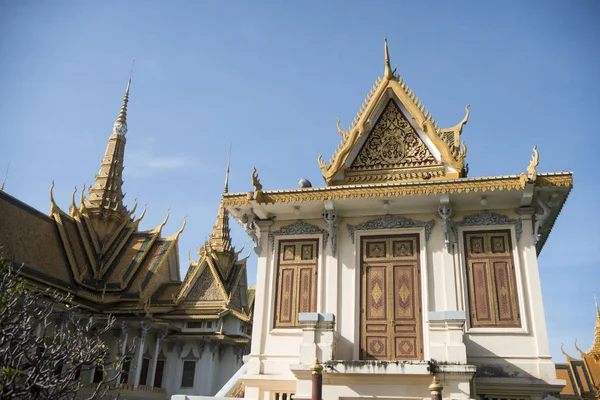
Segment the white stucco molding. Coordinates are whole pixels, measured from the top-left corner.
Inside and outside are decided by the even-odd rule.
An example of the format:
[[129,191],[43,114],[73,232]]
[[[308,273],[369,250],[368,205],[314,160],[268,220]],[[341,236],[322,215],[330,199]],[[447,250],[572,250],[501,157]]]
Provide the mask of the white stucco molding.
[[445,321],[457,321],[457,322],[466,320],[466,315],[465,311],[430,311],[428,314],[428,321],[432,322]]
[[269,232],[269,238],[271,246],[271,252],[274,252],[275,237],[285,235],[302,235],[317,234],[321,234],[323,238],[323,248],[326,245],[330,234],[326,229],[323,229],[315,225],[301,221],[294,222],[295,223],[281,227],[279,230]]
[[425,239],[428,241],[433,226],[436,220],[423,221],[392,215],[385,215],[385,216],[371,220],[356,225],[346,224],[353,244],[355,241],[355,231],[368,230],[392,229],[407,228],[416,228],[425,227]]

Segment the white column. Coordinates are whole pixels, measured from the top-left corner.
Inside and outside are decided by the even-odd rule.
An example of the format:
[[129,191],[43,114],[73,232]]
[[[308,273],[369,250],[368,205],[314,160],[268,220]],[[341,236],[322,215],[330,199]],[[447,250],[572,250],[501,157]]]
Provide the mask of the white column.
[[207,396],[213,396],[217,389],[214,388],[216,378],[215,374],[219,369],[218,363],[219,359],[218,355],[219,351],[220,343],[216,341],[210,341],[209,344],[210,356],[209,363],[210,367],[208,372],[205,376],[206,380]]
[[142,360],[145,344],[145,340],[147,333],[150,328],[150,325],[144,322],[141,322],[140,336],[139,347],[137,352],[136,371],[135,373],[134,388],[138,388],[141,375],[142,365]]
[[122,339],[121,348],[121,356],[125,356],[127,349],[128,329],[128,325],[126,322],[122,322],[121,325],[121,330],[122,336],[121,334]]
[[[268,260],[270,252],[268,235],[269,229],[273,222],[270,220],[255,220],[255,223],[259,230],[260,234],[260,254],[258,254],[257,269],[257,274],[254,311],[253,330],[251,349],[251,357],[257,357],[262,353],[264,349],[262,336],[266,336],[264,332],[268,329],[267,325],[268,321],[267,314],[267,300],[266,298],[268,294],[266,290],[269,287],[268,282]],[[250,373],[255,374],[260,374],[260,361]]]
[[157,332],[155,339],[155,347],[153,357],[152,364],[149,376],[150,385],[148,386],[153,386],[154,384],[155,377],[157,364],[160,346],[160,342],[166,337],[167,333],[166,331],[161,331],[163,332]]

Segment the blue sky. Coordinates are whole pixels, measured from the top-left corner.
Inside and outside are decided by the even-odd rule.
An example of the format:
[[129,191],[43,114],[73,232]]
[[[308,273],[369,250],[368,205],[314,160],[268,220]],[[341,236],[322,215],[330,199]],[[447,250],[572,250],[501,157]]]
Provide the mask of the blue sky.
[[[451,1],[400,2],[312,1],[295,2],[193,1],[5,1],[0,6],[0,172],[11,162],[5,191],[46,213],[49,208],[48,189],[54,178],[56,201],[67,210],[74,185],[92,184],[121,103],[132,58],[136,59],[129,107],[125,178],[126,202],[131,207],[136,196],[149,207],[141,228],[148,229],[160,223],[168,206],[172,213],[164,234],[175,233],[187,213],[189,223],[179,242],[183,273],[187,266],[187,252],[203,242],[211,231],[223,185],[228,148],[232,142],[231,191],[249,191],[251,167],[256,166],[265,189],[295,187],[302,176],[323,185],[317,162],[319,152],[328,160],[340,140],[335,125],[337,116],[347,128],[378,75],[383,74],[382,39],[386,34],[390,45],[391,61],[442,126],[454,125],[463,117],[465,104],[471,103],[471,117],[464,131],[471,176],[520,173],[525,170],[535,143],[540,151],[540,171],[574,170],[575,187],[539,259],[552,356],[561,360],[560,342],[574,355],[573,339],[585,350],[591,343],[595,318],[593,296],[600,283],[600,218],[596,206],[599,196],[597,155],[600,143],[596,120],[600,106],[599,3],[592,1]],[[236,224],[233,242],[240,247],[247,239]],[[255,262],[250,262],[249,280],[255,282]]]

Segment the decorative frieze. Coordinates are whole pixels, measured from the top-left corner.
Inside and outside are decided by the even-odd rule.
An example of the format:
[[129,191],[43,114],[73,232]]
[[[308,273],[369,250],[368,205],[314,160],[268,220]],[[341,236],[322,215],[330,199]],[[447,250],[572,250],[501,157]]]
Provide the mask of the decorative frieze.
[[271,251],[274,252],[274,244],[276,236],[292,235],[301,235],[318,234],[322,235],[323,241],[323,246],[326,245],[330,234],[328,231],[317,226],[303,221],[298,221],[292,224],[284,226],[277,231],[273,231],[269,233],[269,238],[271,246]]
[[435,222],[434,220],[426,221],[415,220],[399,216],[389,215],[385,215],[385,216],[355,225],[347,224],[352,243],[354,243],[356,231],[367,230],[373,230],[407,228],[418,228],[425,227],[425,235],[426,241],[428,241],[433,226]]
[[458,241],[458,231],[459,227],[472,226],[508,225],[514,225],[517,243],[519,241],[522,233],[522,221],[518,218],[512,219],[504,215],[495,213],[485,212],[467,216],[463,218],[463,220],[459,222],[454,222],[451,224],[455,240]]

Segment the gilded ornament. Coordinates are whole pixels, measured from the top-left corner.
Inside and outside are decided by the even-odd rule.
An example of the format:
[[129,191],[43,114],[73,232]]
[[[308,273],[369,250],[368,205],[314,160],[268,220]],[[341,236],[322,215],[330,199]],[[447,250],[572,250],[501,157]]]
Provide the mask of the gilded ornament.
[[368,230],[393,229],[423,227],[425,228],[425,237],[427,242],[428,240],[435,221],[434,220],[426,221],[421,221],[394,215],[385,215],[385,216],[371,220],[355,225],[347,224],[352,243],[354,243],[355,235],[355,231]]
[[269,238],[271,246],[271,251],[274,252],[274,242],[276,236],[289,235],[300,235],[321,234],[323,239],[323,247],[327,244],[329,233],[328,231],[317,226],[303,221],[298,221],[292,224],[284,226],[277,231],[273,231],[269,232]]
[[465,216],[461,222],[452,222],[451,227],[456,241],[458,241],[458,228],[466,226],[479,226],[502,225],[513,225],[515,228],[516,240],[519,241],[522,233],[522,222],[520,218],[513,219],[509,218],[505,215],[494,213],[485,212],[483,213],[474,214],[467,216]]
[[537,146],[533,146],[533,154],[528,167],[527,168],[527,173],[521,173],[520,180],[523,186],[527,183],[532,183],[536,182],[537,178],[537,173],[536,168],[539,163],[539,154],[537,150]]
[[254,188],[254,192],[252,194],[252,199],[260,203],[263,202],[263,198],[262,191],[263,187],[259,180],[258,173],[256,167],[254,167],[252,174],[252,184]]
[[394,101],[389,100],[385,110],[350,167],[347,171],[348,175],[356,171],[371,170],[376,176],[381,169],[405,168],[429,166],[439,164],[404,116]]

